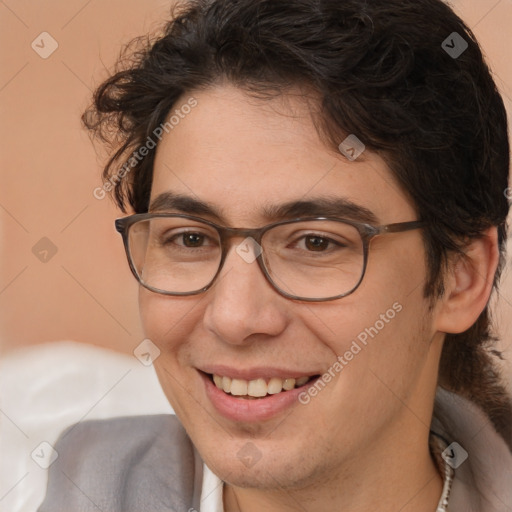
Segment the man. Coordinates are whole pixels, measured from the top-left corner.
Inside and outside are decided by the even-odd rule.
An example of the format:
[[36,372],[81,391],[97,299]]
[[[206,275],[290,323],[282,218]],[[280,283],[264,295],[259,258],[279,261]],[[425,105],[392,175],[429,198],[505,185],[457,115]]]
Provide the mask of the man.
[[511,405],[495,365],[487,304],[502,262],[506,231],[509,150],[505,109],[472,33],[440,0],[330,0],[205,0],[184,3],[158,39],[132,53],[122,69],[97,89],[94,106],[84,115],[85,124],[106,140],[113,130],[120,145],[105,169],[103,191],[112,191],[123,211],[129,206],[136,214],[117,221],[132,271],[140,284],[140,311],[146,335],[160,352],[153,364],[177,417],[156,416],[81,423],[68,430],[58,443],[59,460],[51,467],[48,495],[40,511],[73,510],[341,511],[504,511],[512,509]]

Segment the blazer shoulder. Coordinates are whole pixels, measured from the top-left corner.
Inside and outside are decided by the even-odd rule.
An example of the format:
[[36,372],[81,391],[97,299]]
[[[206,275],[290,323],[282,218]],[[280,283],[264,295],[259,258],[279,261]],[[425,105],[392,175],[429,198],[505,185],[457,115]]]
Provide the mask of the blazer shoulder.
[[59,447],[63,454],[63,458],[70,457],[75,460],[77,454],[86,453],[90,456],[93,452],[100,460],[112,453],[119,457],[125,456],[133,450],[137,450],[158,441],[188,440],[188,436],[176,416],[168,414],[160,415],[132,416],[95,420],[88,420],[77,423],[68,427],[60,435],[55,446],[60,458]]
[[190,508],[201,462],[191,442],[177,417],[173,415],[149,415],[84,421],[67,428],[60,436],[55,446],[57,458],[50,468],[47,495],[38,512],[57,512],[61,510],[90,511],[99,509],[106,512],[186,510]]

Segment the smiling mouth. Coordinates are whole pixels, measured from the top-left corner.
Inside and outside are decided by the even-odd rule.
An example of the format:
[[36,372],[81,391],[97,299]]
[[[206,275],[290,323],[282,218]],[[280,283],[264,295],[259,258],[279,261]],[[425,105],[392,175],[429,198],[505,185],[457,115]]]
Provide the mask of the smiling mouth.
[[255,399],[260,399],[279,394],[304,386],[319,377],[319,375],[309,376],[305,376],[297,378],[281,378],[275,377],[268,379],[261,378],[250,381],[212,374],[206,374],[217,388],[229,395],[237,398],[250,400]]

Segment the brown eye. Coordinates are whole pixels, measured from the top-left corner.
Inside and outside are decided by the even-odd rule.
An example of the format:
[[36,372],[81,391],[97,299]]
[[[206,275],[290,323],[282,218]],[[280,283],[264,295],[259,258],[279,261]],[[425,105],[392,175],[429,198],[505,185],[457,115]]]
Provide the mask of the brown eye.
[[305,238],[305,245],[308,250],[315,251],[322,251],[326,249],[329,245],[330,241],[329,239],[317,236],[310,236]]
[[186,233],[182,235],[183,244],[187,247],[199,247],[201,246],[203,241],[204,241],[205,236],[197,233]]

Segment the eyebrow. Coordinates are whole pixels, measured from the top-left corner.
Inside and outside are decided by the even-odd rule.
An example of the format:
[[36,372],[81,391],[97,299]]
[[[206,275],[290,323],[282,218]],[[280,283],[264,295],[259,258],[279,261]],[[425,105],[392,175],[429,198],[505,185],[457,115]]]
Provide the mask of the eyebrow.
[[[372,211],[345,198],[324,196],[291,201],[280,204],[263,206],[259,216],[267,221],[271,222],[301,217],[315,216],[336,217],[372,224],[379,224],[378,218]],[[224,225],[229,225],[223,210],[209,202],[199,200],[193,197],[168,191],[157,196],[150,204],[149,213],[173,213],[177,212],[200,216],[209,216]]]

